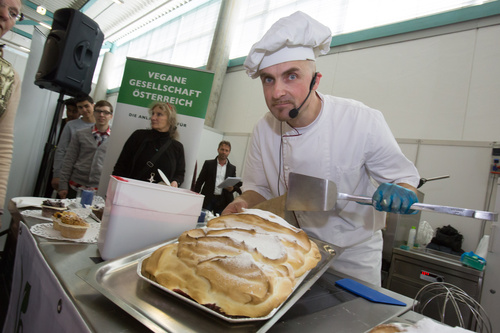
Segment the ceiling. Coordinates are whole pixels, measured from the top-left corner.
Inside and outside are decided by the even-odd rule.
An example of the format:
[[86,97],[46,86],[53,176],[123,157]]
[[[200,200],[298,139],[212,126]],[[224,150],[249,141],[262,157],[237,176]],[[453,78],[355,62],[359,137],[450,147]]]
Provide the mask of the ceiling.
[[[97,23],[104,34],[106,43],[118,43],[124,39],[138,33],[139,30],[150,24],[154,23],[157,19],[175,11],[181,9],[185,9],[201,2],[197,0],[115,0],[121,2],[121,5],[112,0],[23,0],[23,6],[22,11],[25,16],[25,20],[18,23],[13,31],[28,38],[33,30],[33,26],[37,26],[48,31],[51,24],[54,12],[62,8],[72,8],[82,12]],[[47,12],[45,16],[37,13],[37,6],[43,6]],[[40,22],[48,24],[48,28],[42,28]]]

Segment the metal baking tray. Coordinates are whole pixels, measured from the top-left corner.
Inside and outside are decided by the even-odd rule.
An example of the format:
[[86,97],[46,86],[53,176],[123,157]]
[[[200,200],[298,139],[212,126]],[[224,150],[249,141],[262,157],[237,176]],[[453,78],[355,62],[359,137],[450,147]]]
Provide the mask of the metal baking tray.
[[[280,309],[282,305],[273,309],[270,313],[265,316],[261,317],[237,317],[227,316],[198,303],[195,301],[167,288],[152,280],[142,274],[142,265],[145,259],[150,257],[149,255],[140,259],[137,266],[137,272],[138,276],[148,283],[158,288],[171,295],[180,299],[185,302],[189,303],[194,306],[215,316],[229,322],[234,323],[239,323],[253,321],[260,321],[270,319]],[[294,290],[301,285],[301,284],[307,277],[310,271],[306,272],[306,273],[299,277],[295,286]]]
[[137,268],[140,261],[160,247],[177,241],[177,238],[114,260],[107,261],[77,272],[77,275],[98,291],[147,327],[156,332],[198,332],[202,331],[217,332],[265,332],[273,326],[300,298],[321,276],[340,253],[342,249],[331,244],[313,238],[309,238],[316,243],[320,251],[321,259],[317,266],[313,268],[302,282],[276,312],[272,317],[266,320],[233,323],[219,318],[180,299],[167,293],[142,279],[137,273]]

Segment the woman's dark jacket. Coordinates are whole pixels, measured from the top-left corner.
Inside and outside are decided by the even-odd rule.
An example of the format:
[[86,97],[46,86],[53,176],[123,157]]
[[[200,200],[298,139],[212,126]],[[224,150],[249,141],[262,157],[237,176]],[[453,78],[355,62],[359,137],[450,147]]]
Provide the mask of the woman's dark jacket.
[[[183,145],[179,142],[171,138],[169,132],[159,132],[155,130],[148,130],[143,129],[134,131],[124,145],[121,153],[116,163],[113,171],[113,175],[146,181],[150,180],[152,173],[154,178],[154,182],[157,183],[162,181],[157,169],[161,169],[170,181],[176,181],[180,187],[184,180],[185,168],[185,158]],[[154,163],[153,167],[146,165],[168,140],[170,144],[168,147]]]

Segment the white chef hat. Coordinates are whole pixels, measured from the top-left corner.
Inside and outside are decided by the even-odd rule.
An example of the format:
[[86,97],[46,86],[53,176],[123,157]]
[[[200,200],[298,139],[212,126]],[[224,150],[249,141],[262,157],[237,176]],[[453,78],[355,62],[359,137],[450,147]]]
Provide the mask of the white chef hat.
[[298,11],[291,15],[280,19],[275,23],[271,27],[262,38],[262,39],[253,45],[245,61],[244,66],[248,75],[253,78],[257,78],[260,70],[283,62],[299,60],[313,60],[320,55],[325,54],[329,51],[332,35],[329,28],[302,12]]

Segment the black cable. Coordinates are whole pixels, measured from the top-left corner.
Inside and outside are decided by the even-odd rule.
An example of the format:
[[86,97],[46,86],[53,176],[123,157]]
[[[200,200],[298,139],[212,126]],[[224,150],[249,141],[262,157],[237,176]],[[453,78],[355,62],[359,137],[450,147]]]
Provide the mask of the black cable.
[[282,130],[282,126],[283,122],[280,122],[280,140],[279,159],[279,171],[277,181],[278,196],[280,196],[280,183],[279,185],[281,174],[281,169],[282,153],[283,139]]

